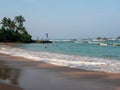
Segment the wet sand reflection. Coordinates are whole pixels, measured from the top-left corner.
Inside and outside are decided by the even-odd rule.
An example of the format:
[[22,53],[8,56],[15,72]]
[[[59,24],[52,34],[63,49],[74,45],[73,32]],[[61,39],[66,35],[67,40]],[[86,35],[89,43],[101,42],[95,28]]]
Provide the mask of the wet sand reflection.
[[18,84],[18,79],[20,75],[20,69],[17,69],[11,68],[5,63],[1,61],[0,62],[0,81],[2,81],[4,83],[10,84],[14,84],[14,85]]

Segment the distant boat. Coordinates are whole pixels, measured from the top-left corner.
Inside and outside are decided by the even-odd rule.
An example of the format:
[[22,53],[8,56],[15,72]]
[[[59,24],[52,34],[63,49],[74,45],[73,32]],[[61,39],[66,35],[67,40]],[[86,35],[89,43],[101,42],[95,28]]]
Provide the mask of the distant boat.
[[101,43],[98,45],[103,46],[107,46],[109,45],[105,43]]
[[111,44],[103,43],[98,44],[101,46],[120,46],[120,43],[115,43]]
[[90,44],[99,44],[104,41],[106,40],[103,40],[93,39],[87,42]]
[[88,41],[89,44],[100,44],[102,42],[98,41]]
[[74,43],[87,43],[87,41],[81,40],[76,40],[78,41],[74,41]]
[[114,43],[113,46],[120,46],[120,43]]

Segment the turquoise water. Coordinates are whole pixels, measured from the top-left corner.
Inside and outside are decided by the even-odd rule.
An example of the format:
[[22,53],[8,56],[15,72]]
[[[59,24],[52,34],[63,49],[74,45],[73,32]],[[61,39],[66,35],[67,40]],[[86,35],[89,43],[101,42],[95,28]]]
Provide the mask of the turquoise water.
[[0,53],[8,54],[14,56],[22,57],[33,60],[34,61],[40,61],[56,65],[69,67],[70,68],[74,68],[87,70],[96,71],[109,72],[116,73],[120,73],[120,41],[76,41],[53,41],[53,43],[49,44],[41,44],[37,43],[25,44],[15,44],[13,47],[5,45],[0,45]]
[[118,43],[120,43],[120,41],[104,41],[104,43],[110,44],[107,46],[101,46],[98,44],[82,43],[76,43],[72,41],[54,41],[53,43],[49,44],[40,44],[36,43],[26,44],[18,44],[13,47],[17,47],[25,49],[35,51],[39,51],[37,52],[42,51],[48,52],[59,53],[69,55],[85,56],[90,57],[98,58],[113,59],[120,60],[120,46],[111,46],[111,44]]

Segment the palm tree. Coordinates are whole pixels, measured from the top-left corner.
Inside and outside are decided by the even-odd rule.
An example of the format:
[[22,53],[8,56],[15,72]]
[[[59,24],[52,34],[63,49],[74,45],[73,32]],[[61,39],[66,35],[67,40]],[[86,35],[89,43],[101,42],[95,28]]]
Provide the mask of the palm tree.
[[1,23],[3,28],[5,28],[5,30],[14,30],[15,28],[15,22],[9,18],[3,17],[5,18],[3,18]]
[[15,19],[15,20],[18,24],[18,27],[23,27],[23,22],[25,22],[24,16],[23,18],[21,14],[20,16],[16,16]]
[[13,21],[11,18],[4,17],[1,22],[0,24],[2,24],[2,26],[0,30],[0,41],[7,42],[17,42],[15,41],[20,42],[30,42],[31,41],[31,37],[32,37],[26,30],[26,29],[23,24],[25,21],[24,16],[23,18],[20,14],[20,16],[16,16]]
[[7,17],[5,17],[3,18],[1,23],[3,28],[5,28],[7,25],[8,20]]
[[16,24],[14,20],[12,20],[9,25],[10,29],[11,30],[15,30]]
[[17,16],[14,18],[17,24],[16,27],[16,32],[19,32],[17,33],[22,34],[23,30],[22,32],[23,28],[23,24],[25,21],[24,16],[23,18],[21,14],[20,16]]

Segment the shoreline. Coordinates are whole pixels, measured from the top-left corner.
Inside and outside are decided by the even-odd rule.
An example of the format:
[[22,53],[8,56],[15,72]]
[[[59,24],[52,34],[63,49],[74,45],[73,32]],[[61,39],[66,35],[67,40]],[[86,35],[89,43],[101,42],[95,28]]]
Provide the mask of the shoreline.
[[[114,90],[120,90],[120,73],[114,73],[96,72],[83,70],[70,68],[66,67],[58,66],[50,64],[44,63],[45,62],[34,61],[20,57],[16,57],[0,53],[0,61],[2,61],[9,65],[11,67],[20,69],[24,71],[24,70],[28,69],[28,71],[33,70],[34,72],[38,70],[41,76],[42,77],[37,76],[40,78],[47,78],[47,81],[41,81],[38,79],[39,80],[34,82],[40,82],[46,84],[46,88],[46,90],[50,90],[47,87],[51,87],[52,88],[51,90],[62,90],[60,89],[57,88],[64,88],[63,90],[67,90],[68,88],[68,87],[64,87],[64,84],[62,84],[63,83],[69,83],[66,85],[69,85],[69,90],[73,90],[74,87],[77,90],[81,89],[82,90]],[[50,82],[56,85],[56,86],[53,87],[51,84],[49,86],[48,82]],[[9,90],[9,88],[7,89],[5,89],[1,87],[2,89],[3,90]],[[35,90],[33,89],[22,89],[25,90]],[[37,71],[35,75],[37,75],[38,72]],[[51,82],[52,79],[55,82]],[[18,89],[12,89],[15,90],[20,90]],[[60,86],[58,83],[61,83],[61,84]],[[15,86],[11,86],[12,88]],[[57,81],[55,80],[58,79]],[[41,87],[44,88],[45,88],[45,87]],[[40,89],[35,89],[38,90]],[[34,76],[33,78],[35,78]],[[1,83],[0,85],[2,85]],[[35,87],[37,87],[36,85]],[[72,89],[70,89],[71,87]],[[29,75],[28,76],[29,78]],[[31,80],[30,81],[31,83]],[[69,81],[71,82],[68,82]],[[7,85],[6,86],[7,88]],[[72,85],[74,86],[71,86]],[[83,86],[84,85],[86,86]]]
[[[120,73],[120,67],[119,69],[120,63],[119,65],[119,60],[106,59],[102,58],[88,57],[80,56],[80,57],[76,55],[76,56],[73,55],[72,57],[66,54],[58,53],[43,52],[42,54],[36,51],[29,50],[20,48],[14,48],[14,46],[15,44],[19,44],[20,43],[1,43],[0,47],[1,51],[0,52],[3,53],[8,54],[14,56],[23,57],[29,59],[35,60],[36,61],[40,61],[40,60],[44,62],[44,60],[49,63],[60,66],[67,66],[71,68],[76,68],[80,69],[81,68],[85,70],[92,71],[104,72],[113,73]],[[67,61],[69,60],[70,62]],[[50,59],[49,57],[50,55]],[[46,49],[46,46],[45,47]],[[64,58],[65,57],[67,58]]]

